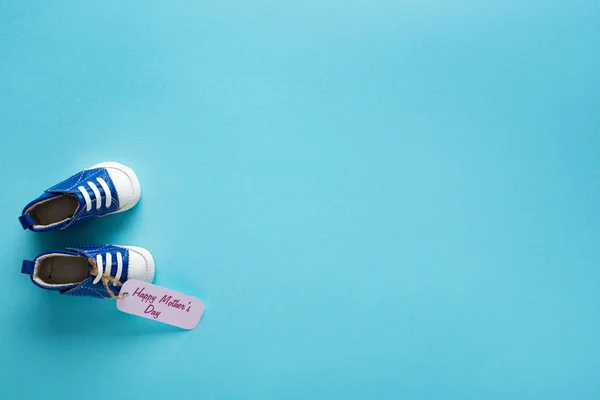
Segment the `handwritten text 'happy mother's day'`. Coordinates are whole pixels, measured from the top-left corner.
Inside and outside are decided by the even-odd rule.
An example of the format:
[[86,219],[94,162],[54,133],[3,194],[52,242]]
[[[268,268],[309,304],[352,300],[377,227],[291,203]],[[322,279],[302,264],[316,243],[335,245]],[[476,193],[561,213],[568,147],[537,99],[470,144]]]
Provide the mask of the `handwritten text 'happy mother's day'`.
[[135,297],[139,297],[142,303],[149,303],[144,312],[145,314],[149,314],[153,319],[157,319],[161,313],[159,310],[159,305],[170,307],[181,311],[190,312],[191,306],[191,301],[186,305],[181,302],[179,298],[173,298],[169,295],[164,295],[156,304],[157,297],[148,292],[144,292],[145,288],[138,287],[131,296]]

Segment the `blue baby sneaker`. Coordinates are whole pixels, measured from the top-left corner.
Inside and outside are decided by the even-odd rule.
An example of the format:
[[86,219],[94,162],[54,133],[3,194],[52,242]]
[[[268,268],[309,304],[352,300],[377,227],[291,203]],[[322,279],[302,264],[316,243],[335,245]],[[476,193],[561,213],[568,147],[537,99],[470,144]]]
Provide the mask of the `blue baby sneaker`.
[[84,221],[128,210],[135,206],[140,199],[141,191],[139,180],[132,169],[116,162],[104,162],[82,171],[60,183],[48,189],[24,208],[19,220],[24,229],[29,229],[33,231],[47,231],[67,228]]
[[69,248],[65,250],[48,252],[40,255],[32,261],[28,260],[23,260],[22,272],[30,276],[33,283],[42,288],[49,290],[55,290],[65,295],[80,296],[87,296],[99,298],[116,298],[123,283],[129,279],[136,279],[151,283],[154,279],[155,265],[151,253],[146,249],[130,246],[102,245],[82,246]]

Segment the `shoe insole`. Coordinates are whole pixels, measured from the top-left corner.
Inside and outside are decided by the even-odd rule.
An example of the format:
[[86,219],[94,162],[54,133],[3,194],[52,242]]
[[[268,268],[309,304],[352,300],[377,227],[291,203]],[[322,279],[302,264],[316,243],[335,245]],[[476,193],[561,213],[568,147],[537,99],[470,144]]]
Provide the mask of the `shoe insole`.
[[45,226],[58,223],[72,217],[75,213],[79,205],[77,198],[71,195],[62,195],[38,204],[28,211],[38,226],[39,225]]
[[37,275],[39,279],[48,284],[65,284],[80,283],[87,277],[89,269],[88,261],[83,257],[79,256],[63,255],[58,255],[58,254],[44,259],[39,266]]

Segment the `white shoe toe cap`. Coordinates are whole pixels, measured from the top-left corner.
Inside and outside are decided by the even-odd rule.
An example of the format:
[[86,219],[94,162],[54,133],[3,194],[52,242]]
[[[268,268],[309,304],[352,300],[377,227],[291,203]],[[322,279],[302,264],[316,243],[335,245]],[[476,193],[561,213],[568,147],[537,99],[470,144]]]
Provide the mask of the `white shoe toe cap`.
[[148,250],[139,247],[129,246],[122,246],[129,251],[129,256],[128,279],[136,279],[151,283],[153,282],[155,273],[155,265],[154,260],[151,254]]
[[119,200],[119,209],[115,212],[122,212],[130,209],[136,205],[140,198],[141,194],[141,187],[138,179],[134,171],[130,168],[122,164],[114,162],[104,162],[91,167],[94,168],[105,168],[107,171],[116,189]]

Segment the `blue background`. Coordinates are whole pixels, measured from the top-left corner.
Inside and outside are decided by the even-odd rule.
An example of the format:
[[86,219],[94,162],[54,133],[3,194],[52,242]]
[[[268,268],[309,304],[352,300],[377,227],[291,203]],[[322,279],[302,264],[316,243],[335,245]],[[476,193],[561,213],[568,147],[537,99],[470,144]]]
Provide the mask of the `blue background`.
[[[235,1],[80,1],[26,2],[0,1],[0,180],[4,189],[0,201],[2,279],[0,323],[0,380],[4,396],[23,398],[77,398],[320,399],[600,399],[600,339],[600,5],[596,0],[532,1],[375,1],[371,0]],[[70,244],[133,244],[151,249],[157,262],[157,283],[204,299],[207,309],[199,328],[185,332],[118,312],[113,301],[62,297],[36,288],[19,272],[21,259]],[[110,159],[134,167],[143,185],[143,198],[136,209],[65,232],[42,234],[21,231],[17,219],[22,207],[44,189],[86,167]]]

